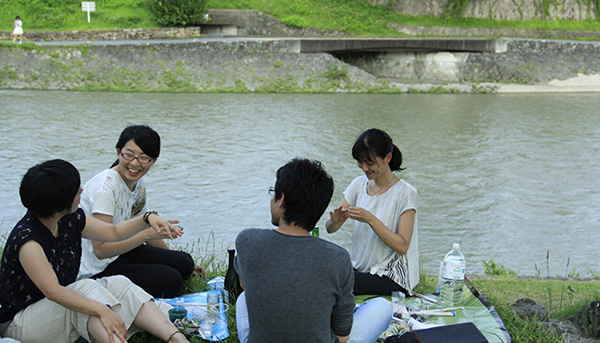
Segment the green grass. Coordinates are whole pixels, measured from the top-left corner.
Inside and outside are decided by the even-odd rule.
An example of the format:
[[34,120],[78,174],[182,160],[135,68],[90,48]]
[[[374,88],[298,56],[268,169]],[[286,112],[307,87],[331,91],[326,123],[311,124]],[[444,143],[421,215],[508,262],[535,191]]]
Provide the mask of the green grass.
[[[473,284],[492,304],[498,312],[513,341],[521,343],[534,343],[538,342],[551,343],[562,343],[561,337],[540,327],[538,323],[518,317],[513,312],[510,305],[520,298],[526,297],[532,299],[547,309],[549,314],[549,318],[560,319],[565,319],[583,308],[585,304],[597,299],[600,295],[600,281],[587,281],[533,278],[525,278],[513,276],[496,276],[492,277],[478,277],[470,279]],[[436,278],[424,275],[415,291],[424,294],[435,291],[437,282]],[[231,306],[228,318],[230,337],[222,342],[230,343],[238,342],[235,324],[235,306]],[[206,283],[199,277],[186,282],[187,289],[183,293],[194,292],[206,291]],[[158,343],[162,341],[146,333],[141,333],[129,340],[133,343]],[[191,342],[203,342],[200,338],[193,336],[188,336]],[[219,274],[223,275],[225,271],[221,271],[213,275]]]
[[[561,343],[563,338],[552,332],[548,332],[536,322],[518,317],[513,312],[510,306],[521,298],[530,298],[547,309],[549,318],[562,320],[567,318],[583,308],[589,302],[600,298],[600,281],[596,279],[587,281],[570,277],[566,278],[552,277],[519,277],[512,271],[497,263],[482,261],[484,266],[488,266],[488,275],[469,278],[473,284],[491,303],[495,307],[510,335],[513,342],[526,343]],[[434,292],[437,285],[437,278],[422,273],[421,280],[415,291],[422,294]],[[200,277],[187,282],[185,292],[197,292],[206,290],[206,284]],[[229,317],[229,328],[231,337],[223,342],[237,342],[237,333],[235,325],[235,306],[231,307]],[[133,337],[131,343],[159,343],[159,340],[147,334],[140,334]],[[224,264],[219,264],[223,267],[218,271],[209,271],[209,278],[219,275],[225,275]],[[203,341],[192,335],[191,342],[201,342]]]
[[[521,298],[530,298],[547,309],[549,318],[563,320],[574,314],[590,302],[600,300],[600,281],[597,274],[593,274],[583,280],[574,267],[569,271],[569,262],[567,264],[564,276],[550,276],[546,267],[546,277],[540,276],[541,272],[535,277],[518,277],[514,271],[506,268],[501,264],[491,261],[482,261],[488,275],[480,276],[470,276],[470,280],[480,293],[484,295],[497,310],[513,341],[521,343],[562,343],[561,337],[547,331],[536,322],[517,317],[509,306]],[[177,247],[196,256],[196,263],[203,265],[207,272],[206,278],[211,279],[220,275],[224,276],[227,268],[226,262],[217,257],[212,253],[205,253],[222,250],[225,257],[226,248],[217,246],[214,235]],[[185,282],[182,294],[206,291],[208,287],[205,279],[195,275]],[[437,286],[437,277],[429,276],[422,272],[420,282],[415,291],[422,294],[434,292]],[[228,314],[228,320],[230,337],[222,342],[227,343],[233,343],[238,342],[237,331],[235,323],[235,306],[231,305]],[[145,332],[134,335],[129,341],[133,343],[158,343],[162,341]],[[8,232],[0,237],[0,252],[1,254]],[[197,336],[187,336],[192,343],[205,342]],[[547,256],[546,266],[548,266],[549,252]]]
[[[390,27],[387,23],[393,23],[412,26],[513,29],[538,30],[600,31],[600,21],[592,20],[580,21],[558,20],[495,20],[464,18],[442,18],[427,16],[418,17],[395,13],[389,7],[374,5],[362,0],[208,0],[208,8],[255,9],[272,15],[293,26],[340,31],[362,36],[401,36],[398,31]],[[63,30],[91,30],[125,28],[147,28],[160,26],[152,19],[144,0],[110,0],[96,3],[96,12],[91,12],[91,22],[87,23],[87,14],[81,10],[81,1],[65,0],[57,2],[22,0],[3,0],[0,9],[0,30],[11,31],[15,15],[22,16],[25,32],[32,30],[54,31]]]
[[[471,277],[470,280],[477,290],[488,299],[496,309],[509,333],[513,342],[526,343],[561,343],[563,338],[546,330],[538,322],[518,317],[513,312],[510,305],[522,298],[529,298],[545,308],[548,313],[548,318],[560,320],[565,320],[584,308],[589,302],[600,300],[600,281],[597,276],[587,279],[581,279],[578,273],[568,272],[568,262],[564,277],[554,276],[518,277],[514,271],[507,269],[503,265],[492,261],[482,261],[486,269],[486,276],[476,277]],[[437,283],[437,278],[422,275],[421,282],[415,291],[426,294],[435,290]]]
[[372,5],[366,1],[356,0],[280,0],[276,1],[254,0],[209,0],[208,8],[256,9],[272,15],[278,18],[285,18],[291,16],[299,16],[304,18],[310,27],[340,31],[369,36],[400,36],[398,32],[388,26],[388,22],[411,26],[477,28],[540,30],[596,31],[600,30],[600,22],[592,20],[584,21],[554,20],[496,20],[465,18],[444,18],[428,16],[412,16],[395,13],[388,7]]

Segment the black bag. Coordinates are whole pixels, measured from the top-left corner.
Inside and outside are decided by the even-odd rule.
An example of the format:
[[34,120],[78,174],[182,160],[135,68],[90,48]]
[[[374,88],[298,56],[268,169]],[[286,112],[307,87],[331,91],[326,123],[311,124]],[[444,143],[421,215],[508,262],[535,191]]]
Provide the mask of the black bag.
[[489,343],[485,337],[472,322],[442,326],[426,329],[416,330],[404,333],[405,334],[391,336],[385,339],[384,343]]

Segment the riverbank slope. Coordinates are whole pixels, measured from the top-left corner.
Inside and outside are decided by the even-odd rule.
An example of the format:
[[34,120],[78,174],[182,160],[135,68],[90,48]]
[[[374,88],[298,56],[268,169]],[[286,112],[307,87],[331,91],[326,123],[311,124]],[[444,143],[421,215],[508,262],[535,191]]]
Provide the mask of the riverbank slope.
[[293,41],[276,39],[255,39],[215,40],[193,39],[151,43],[89,44],[56,46],[29,44],[14,46],[7,44],[0,46],[0,89],[166,92],[196,92],[331,93],[342,92],[365,93],[507,93],[530,92],[600,92],[600,67],[596,59],[600,45],[592,43],[552,41],[508,40],[509,50],[503,53],[393,53],[368,53],[336,56],[328,53],[298,53],[293,51]]
[[[505,47],[495,52],[395,51],[349,53],[296,53],[292,37],[305,37],[347,35],[334,32],[288,27],[273,17],[256,11],[210,10],[214,18],[210,26],[178,28],[30,33],[29,38],[38,41],[23,45],[0,44],[0,89],[175,92],[258,92],[281,93],[291,92],[322,93],[348,92],[363,93],[507,93],[530,92],[600,92],[600,64],[596,61],[600,48],[598,42],[521,38],[497,38],[498,45]],[[442,28],[428,28],[434,32]]]

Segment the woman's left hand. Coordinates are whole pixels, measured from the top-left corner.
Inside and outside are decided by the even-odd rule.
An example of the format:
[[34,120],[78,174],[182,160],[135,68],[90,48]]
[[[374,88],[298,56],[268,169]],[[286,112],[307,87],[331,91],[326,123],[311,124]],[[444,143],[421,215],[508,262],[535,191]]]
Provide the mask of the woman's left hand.
[[176,225],[180,221],[174,220],[166,220],[161,217],[157,215],[148,215],[148,221],[152,227],[158,232],[162,231],[166,233],[169,238],[171,239],[182,236],[183,234],[182,228]]
[[363,222],[369,224],[374,217],[372,213],[365,209],[360,207],[348,207],[346,212],[349,217],[349,218]]
[[195,265],[194,270],[194,272],[201,276],[205,276],[206,274],[204,267],[200,265]]

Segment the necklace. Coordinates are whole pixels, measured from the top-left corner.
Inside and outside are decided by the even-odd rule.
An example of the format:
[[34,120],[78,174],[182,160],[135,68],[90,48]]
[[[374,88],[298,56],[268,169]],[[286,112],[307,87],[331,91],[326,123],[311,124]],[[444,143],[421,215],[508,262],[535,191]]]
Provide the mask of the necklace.
[[[372,196],[376,195],[379,193],[383,190],[389,187],[395,180],[396,179],[395,176],[392,176],[391,180],[386,184],[385,185],[380,187],[379,189],[375,191],[370,194]],[[371,183],[371,188],[373,188],[376,183],[374,179],[372,185]]]

